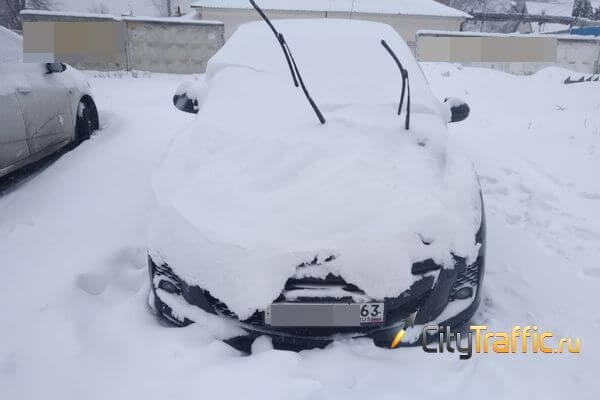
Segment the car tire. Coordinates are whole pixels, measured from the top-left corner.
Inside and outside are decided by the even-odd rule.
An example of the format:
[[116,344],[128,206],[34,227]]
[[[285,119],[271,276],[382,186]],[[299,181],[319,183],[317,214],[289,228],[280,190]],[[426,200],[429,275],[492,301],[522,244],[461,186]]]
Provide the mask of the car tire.
[[76,145],[90,138],[95,129],[93,110],[80,101],[77,112],[77,117],[75,131],[75,139],[74,141]]

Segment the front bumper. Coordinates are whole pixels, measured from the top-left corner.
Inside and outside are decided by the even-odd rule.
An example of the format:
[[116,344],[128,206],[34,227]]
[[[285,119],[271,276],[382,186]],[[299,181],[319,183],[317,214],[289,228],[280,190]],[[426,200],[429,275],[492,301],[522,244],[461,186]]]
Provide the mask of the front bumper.
[[[252,344],[260,336],[270,336],[274,349],[297,351],[326,347],[337,339],[345,339],[350,338],[354,339],[367,338],[372,339],[375,345],[379,347],[390,348],[395,337],[400,330],[407,328],[405,320],[395,324],[389,325],[364,333],[360,332],[350,333],[340,333],[326,336],[300,335],[266,328],[262,329],[240,321],[238,326],[246,332],[242,335],[237,335],[223,340],[224,342],[245,353],[250,353]],[[151,307],[160,318],[172,325],[182,327],[192,324],[194,321],[188,318],[175,315],[171,307],[166,303],[152,290],[150,296]],[[480,296],[476,296],[466,307],[442,321],[431,321],[422,325],[437,324],[443,326],[457,327],[468,321],[478,308],[480,301]],[[414,346],[418,344],[417,339],[409,342],[402,342],[396,347],[403,347]],[[420,338],[420,332],[417,332],[415,339]]]
[[[194,314],[201,310],[234,321],[245,333],[223,340],[238,350],[250,352],[253,341],[264,334],[272,339],[274,348],[297,351],[305,349],[323,348],[340,338],[371,338],[376,346],[389,348],[398,332],[406,328],[408,318],[413,316],[415,328],[433,324],[454,327],[459,326],[470,319],[478,307],[481,296],[481,286],[484,273],[485,255],[485,238],[478,237],[482,247],[474,264],[466,265],[465,259],[457,258],[455,269],[442,269],[433,274],[428,274],[415,282],[411,288],[396,298],[385,299],[386,309],[385,325],[379,327],[363,328],[282,328],[265,325],[263,312],[257,312],[247,320],[241,321],[224,304],[199,287],[189,285],[178,277],[168,266],[155,263],[151,257],[148,258],[151,287],[149,303],[158,316],[176,326],[186,326],[194,322]],[[404,340],[398,347],[416,345],[420,337],[420,331]],[[459,290],[470,286],[470,296],[458,298]],[[164,281],[171,282],[168,293],[162,288]],[[178,299],[175,305],[174,296]]]

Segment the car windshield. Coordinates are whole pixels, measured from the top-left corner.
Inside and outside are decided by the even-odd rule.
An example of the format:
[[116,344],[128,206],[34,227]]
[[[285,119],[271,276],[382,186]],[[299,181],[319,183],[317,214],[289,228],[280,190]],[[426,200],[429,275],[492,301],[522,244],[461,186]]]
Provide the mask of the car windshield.
[[[397,104],[403,80],[398,68],[380,44],[382,38],[393,48],[405,69],[409,72],[412,100],[412,112],[436,112],[435,101],[419,66],[407,45],[395,31],[388,25],[364,21],[328,20],[272,20],[277,31],[285,34],[285,39],[301,66],[303,79],[310,84],[310,93],[326,116],[329,109],[352,104]],[[209,63],[206,74],[209,79],[223,69],[230,67],[242,67],[280,77],[290,81],[290,69],[278,45],[274,42],[273,33],[267,24],[261,21],[242,25]]]
[[302,77],[296,62],[283,34],[277,31],[270,20],[259,6],[252,0],[249,0],[251,4],[273,32],[283,51],[291,73],[294,84],[296,87],[300,86],[305,96],[319,120],[321,124],[325,124],[326,121],[318,107],[310,95]]

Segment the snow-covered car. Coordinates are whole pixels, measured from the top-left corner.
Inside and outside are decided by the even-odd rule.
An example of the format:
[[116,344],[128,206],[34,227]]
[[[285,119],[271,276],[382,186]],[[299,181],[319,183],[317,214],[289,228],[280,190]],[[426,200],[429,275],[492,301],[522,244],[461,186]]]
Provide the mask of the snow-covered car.
[[0,61],[0,177],[45,157],[70,144],[76,144],[90,137],[91,133],[99,127],[98,113],[88,83],[80,72],[69,66],[58,63],[23,63],[20,51],[22,38],[0,26],[0,41],[2,45]]
[[402,38],[388,25],[362,21],[328,19],[274,21],[272,26],[263,22],[243,24],[208,64],[206,80],[195,87],[193,96],[198,113],[190,127],[177,135],[164,158],[153,186],[156,203],[149,236],[150,307],[162,318],[182,327],[194,322],[213,328],[214,335],[247,352],[257,336],[268,335],[276,348],[297,349],[323,347],[340,337],[370,337],[377,346],[390,347],[400,330],[405,330],[404,344],[417,342],[423,325],[433,323],[455,326],[469,319],[478,307],[484,270],[485,220],[479,184],[474,168],[449,135],[446,123],[466,118],[469,107],[455,99],[444,103],[434,97],[418,64]]

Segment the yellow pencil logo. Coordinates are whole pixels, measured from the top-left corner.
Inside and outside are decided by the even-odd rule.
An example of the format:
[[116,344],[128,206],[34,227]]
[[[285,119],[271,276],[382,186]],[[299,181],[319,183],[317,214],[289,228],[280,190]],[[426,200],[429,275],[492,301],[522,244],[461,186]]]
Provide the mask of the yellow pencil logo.
[[393,349],[397,347],[402,340],[406,334],[406,329],[414,326],[415,319],[416,313],[414,313],[408,317],[404,322],[404,327],[398,331],[393,340],[390,346],[390,349]]
[[390,348],[393,349],[399,344],[404,337],[406,333],[407,332],[403,329],[401,329],[396,335],[393,340],[391,345]]

